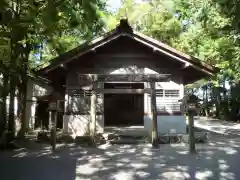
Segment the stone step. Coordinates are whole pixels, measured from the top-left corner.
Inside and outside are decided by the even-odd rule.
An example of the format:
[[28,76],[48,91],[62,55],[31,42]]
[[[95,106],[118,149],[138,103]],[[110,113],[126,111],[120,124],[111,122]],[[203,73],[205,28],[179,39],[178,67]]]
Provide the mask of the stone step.
[[131,135],[121,134],[117,134],[115,135],[119,138],[127,138],[140,139],[144,138],[146,136],[140,135]]
[[140,140],[132,139],[124,138],[126,139],[120,139],[108,141],[112,144],[134,144],[145,143],[145,140]]
[[106,141],[112,144],[135,144],[142,143],[146,142],[146,140],[145,136],[140,135],[136,134],[131,135],[122,133],[104,133],[103,136]]
[[146,137],[142,135],[132,135],[117,133],[104,133],[103,135],[104,139],[108,141],[112,140],[121,139],[135,139],[133,140],[139,139],[143,139]]

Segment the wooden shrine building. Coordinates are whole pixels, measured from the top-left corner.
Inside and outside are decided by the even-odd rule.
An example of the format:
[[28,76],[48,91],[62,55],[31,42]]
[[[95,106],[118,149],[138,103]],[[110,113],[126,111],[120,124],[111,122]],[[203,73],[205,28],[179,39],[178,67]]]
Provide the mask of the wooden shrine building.
[[[183,98],[184,94],[184,85],[188,84],[203,78],[214,75],[217,70],[213,67],[206,64],[195,58],[178,51],[161,42],[134,31],[124,18],[115,29],[99,37],[53,59],[50,65],[39,71],[40,75],[51,81],[52,90],[58,93],[65,99],[64,104],[63,127],[64,131],[70,133],[77,135],[82,135],[96,128],[97,132],[104,132],[104,127],[111,126],[143,126],[148,131],[151,125],[151,96],[156,97],[156,114],[160,133],[166,133],[172,131],[183,133],[186,131],[186,124],[179,100]],[[91,124],[96,121],[96,125]]]

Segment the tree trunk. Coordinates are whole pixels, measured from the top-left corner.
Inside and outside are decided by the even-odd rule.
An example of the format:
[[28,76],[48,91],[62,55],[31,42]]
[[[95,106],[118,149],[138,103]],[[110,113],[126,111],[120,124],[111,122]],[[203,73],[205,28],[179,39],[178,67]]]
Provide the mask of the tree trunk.
[[5,72],[4,71],[3,79],[3,83],[2,98],[1,116],[2,118],[2,128],[5,129],[7,124],[7,106],[6,101],[9,89],[8,90],[9,77],[7,73]]
[[227,120],[229,119],[229,103],[227,94],[226,83],[225,85],[226,80],[224,78],[223,85],[223,100],[221,104],[223,105],[224,111],[224,119]]
[[220,101],[219,90],[218,88],[215,92],[215,101],[216,113],[216,117],[219,118],[220,118]]
[[209,117],[209,112],[208,105],[209,107],[208,100],[208,87],[207,85],[205,92],[205,97],[206,95],[205,100],[205,111],[206,117]]
[[19,137],[22,138],[24,138],[24,136],[28,128],[28,125],[26,121],[26,115],[27,97],[27,90],[28,78],[27,74],[28,70],[28,59],[30,51],[30,45],[27,44],[25,48],[24,49],[23,60],[23,64],[21,76],[22,80],[21,87],[21,89],[19,93],[21,92],[22,107],[21,108],[21,128],[19,133]]
[[205,103],[206,101],[205,96],[206,90],[205,92],[205,88],[206,87],[202,88],[202,95],[203,99],[202,97],[203,103],[203,105],[201,109],[201,114],[199,115],[206,116],[205,111],[206,106],[205,108],[206,104]]
[[151,102],[152,118],[152,147],[157,148],[158,148],[159,143],[158,142],[158,135],[157,118],[157,112],[156,101],[156,97],[155,82],[150,82],[150,86],[152,91],[151,96]]
[[22,101],[21,110],[21,118],[20,116],[21,122],[21,128],[19,133],[19,137],[22,138],[24,138],[24,136],[27,130],[28,126],[28,124],[26,122],[26,109],[27,97],[26,92],[27,94],[27,87],[26,80],[23,80],[22,88],[21,97],[21,103]]
[[9,104],[9,109],[8,126],[8,142],[10,142],[14,139],[15,135],[15,118],[14,109],[15,111],[14,103],[16,88],[16,69],[17,63],[16,65],[17,59],[17,55],[16,57],[17,51],[17,45],[13,43],[12,39],[11,41],[11,56],[10,73],[10,77],[9,75],[10,80],[9,95],[10,95]]
[[10,142],[14,139],[15,135],[15,117],[14,110],[15,112],[14,102],[15,96],[16,84],[16,80],[15,80],[16,78],[13,72],[10,76],[10,88],[9,95],[10,93],[9,108],[9,112],[8,125],[9,137],[8,141]]

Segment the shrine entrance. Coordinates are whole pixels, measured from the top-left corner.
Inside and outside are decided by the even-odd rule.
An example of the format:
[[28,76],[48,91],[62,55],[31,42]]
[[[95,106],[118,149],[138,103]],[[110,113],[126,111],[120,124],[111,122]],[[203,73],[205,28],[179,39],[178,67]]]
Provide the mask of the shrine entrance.
[[[144,96],[143,94],[125,93],[121,93],[117,94],[104,94],[104,110],[105,126],[119,126],[117,127],[126,126],[142,126],[144,123]],[[104,88],[109,89],[144,89],[144,83],[105,83]]]
[[[90,105],[90,124],[89,128],[92,135],[96,133],[96,117],[97,94],[104,94],[106,98],[111,97],[111,95],[116,94],[115,97],[118,95],[118,100],[120,98],[119,94],[127,96],[128,94],[132,95],[130,99],[134,97],[141,97],[139,101],[143,101],[143,97],[145,93],[151,94],[151,105],[152,123],[154,124],[153,128],[153,132],[155,132],[155,140],[157,137],[157,123],[156,100],[156,87],[155,82],[170,82],[170,74],[106,74],[78,74],[78,78],[82,84],[92,84],[92,89]],[[116,116],[111,115],[117,112],[120,105],[114,107],[113,102],[111,106],[115,108],[115,112],[111,110],[111,112],[106,115],[108,120],[107,125],[109,125],[115,120],[112,120],[121,114],[119,113],[115,115]],[[135,123],[129,119],[133,115],[129,112],[128,118],[119,118],[120,124],[122,123],[123,126],[125,126],[129,123]],[[144,116],[136,111],[135,111],[137,115],[135,121],[139,123],[138,117],[143,118]],[[124,102],[121,106],[127,105],[128,103],[122,99],[120,101]],[[145,82],[148,84],[146,88],[143,84]],[[101,83],[104,83],[104,87],[100,87]],[[106,127],[106,117],[104,117],[105,121],[104,123]],[[111,99],[115,99],[115,104],[117,104],[116,100],[117,98],[113,98]],[[139,111],[144,112],[139,107]],[[132,88],[128,88],[130,84]],[[121,122],[122,119],[126,119],[125,120]]]

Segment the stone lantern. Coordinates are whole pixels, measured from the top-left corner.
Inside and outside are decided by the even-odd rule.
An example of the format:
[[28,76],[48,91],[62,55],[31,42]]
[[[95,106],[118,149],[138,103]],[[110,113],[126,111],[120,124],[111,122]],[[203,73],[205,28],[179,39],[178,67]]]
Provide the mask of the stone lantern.
[[187,95],[182,99],[178,101],[181,102],[182,102],[185,108],[185,110],[188,114],[188,120],[189,144],[189,149],[191,153],[194,153],[195,151],[195,141],[194,124],[194,115],[197,114],[197,113],[199,109],[199,103],[200,99],[196,96],[192,94],[191,95]]
[[47,101],[48,101],[49,121],[50,130],[51,138],[50,137],[51,141],[52,149],[54,152],[56,148],[56,132],[57,116],[58,112],[60,112],[61,111],[60,106],[60,102],[62,99],[62,98],[59,93],[53,92],[51,94],[44,96],[40,99]]
[[192,95],[187,95],[183,97],[183,98],[178,101],[179,102],[181,102],[184,107],[184,111],[188,113],[188,114],[192,114],[194,115],[198,113],[196,112],[198,112],[200,108],[199,103],[202,100],[200,99],[195,95],[191,94]]

